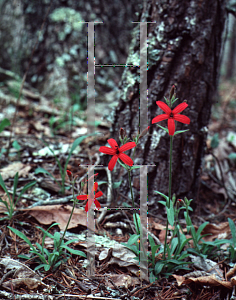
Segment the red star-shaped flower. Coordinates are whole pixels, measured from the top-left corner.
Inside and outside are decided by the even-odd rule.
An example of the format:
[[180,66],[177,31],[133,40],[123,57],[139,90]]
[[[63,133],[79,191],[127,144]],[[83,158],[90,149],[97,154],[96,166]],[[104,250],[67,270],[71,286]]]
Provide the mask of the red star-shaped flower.
[[[87,213],[91,206],[93,201],[94,201],[96,208],[99,209],[101,208],[101,206],[99,202],[96,198],[100,197],[104,194],[100,191],[97,192],[98,187],[98,183],[96,181],[94,184],[94,188],[89,195],[81,195],[77,196],[77,199],[80,200],[88,200],[85,207],[85,210]],[[94,194],[95,191],[95,196]]]
[[173,136],[175,132],[175,122],[173,121],[178,121],[185,124],[189,124],[190,123],[190,119],[187,116],[178,114],[184,110],[184,109],[188,107],[188,103],[184,102],[180,104],[172,110],[171,109],[170,107],[163,102],[161,101],[156,101],[156,103],[165,113],[166,114],[162,114],[153,118],[152,123],[153,124],[163,120],[168,119],[168,125],[169,135]]
[[118,158],[122,160],[123,162],[129,166],[131,166],[133,165],[133,161],[130,157],[123,153],[123,152],[131,149],[135,147],[136,146],[135,142],[129,142],[120,147],[118,146],[117,142],[113,139],[109,139],[108,142],[111,147],[111,148],[105,146],[101,146],[99,150],[101,152],[106,154],[113,155],[108,165],[108,169],[111,171],[113,170],[118,159]]

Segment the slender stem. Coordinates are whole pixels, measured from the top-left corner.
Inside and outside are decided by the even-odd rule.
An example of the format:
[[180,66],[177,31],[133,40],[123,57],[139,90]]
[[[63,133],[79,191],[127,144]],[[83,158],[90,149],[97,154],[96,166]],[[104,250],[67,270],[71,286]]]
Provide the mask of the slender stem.
[[77,203],[75,199],[74,191],[74,187],[75,181],[73,178],[72,182],[73,198],[73,207],[68,221],[66,227],[62,236],[59,243],[59,248],[61,244],[61,243],[64,238],[65,234],[67,230],[73,214],[73,212],[75,208],[76,203]]
[[[131,172],[132,171],[128,170],[128,174],[130,189],[131,193],[132,205],[134,209],[135,207],[134,202],[134,198],[133,193],[131,181]],[[138,226],[138,223],[136,213],[134,213],[136,223]],[[136,233],[139,234],[140,234],[140,230],[139,232]]]
[[[172,178],[172,157],[173,141],[173,136],[170,136],[170,146],[169,169],[169,190],[167,202],[167,207],[169,210],[170,206],[171,194]],[[165,260],[166,251],[167,247],[167,242],[168,226],[168,217],[167,219],[166,226],[166,230],[164,246],[164,250],[163,259]]]
[[172,179],[172,157],[173,141],[173,136],[170,136],[170,151],[169,166],[169,188],[168,201],[167,205],[168,203],[168,208],[170,208],[171,193]]

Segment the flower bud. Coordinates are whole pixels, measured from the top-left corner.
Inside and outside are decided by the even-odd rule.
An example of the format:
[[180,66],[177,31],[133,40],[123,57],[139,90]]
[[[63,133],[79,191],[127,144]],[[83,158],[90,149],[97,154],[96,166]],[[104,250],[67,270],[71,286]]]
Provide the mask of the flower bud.
[[68,170],[66,170],[69,180],[71,181],[73,178],[72,172]]
[[139,139],[140,139],[146,135],[148,133],[150,126],[147,127],[147,128],[142,131],[139,137]]
[[175,92],[175,85],[173,85],[170,91],[169,98],[170,102]]
[[120,134],[122,141],[125,137],[126,133],[124,129],[122,128],[120,128]]

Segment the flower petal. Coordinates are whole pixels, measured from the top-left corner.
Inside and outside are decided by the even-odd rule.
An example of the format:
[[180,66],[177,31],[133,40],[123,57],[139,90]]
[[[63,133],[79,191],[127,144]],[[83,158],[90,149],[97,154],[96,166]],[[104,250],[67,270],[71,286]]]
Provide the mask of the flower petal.
[[165,113],[169,115],[171,112],[171,110],[169,106],[163,102],[161,101],[156,101],[156,103]]
[[94,184],[94,191],[96,192],[98,188],[98,183],[96,181]]
[[118,146],[117,142],[113,139],[111,138],[112,139],[108,139],[108,141],[107,141],[111,147],[112,147],[115,151]]
[[169,115],[165,114],[160,114],[162,115],[156,116],[156,117],[152,119],[152,124],[156,123],[160,121],[162,121],[169,118]]
[[[88,212],[88,211],[91,206],[90,204],[90,207],[87,201],[85,208],[85,211]],[[88,208],[88,206],[89,206],[89,207]]]
[[99,151],[106,154],[113,155],[116,153],[115,150],[106,146],[101,146],[99,149]]
[[120,153],[119,155],[119,159],[120,159],[126,164],[130,166],[134,165],[133,164],[133,160],[127,155],[123,153]]
[[190,124],[190,118],[186,117],[188,116],[178,114],[174,116],[174,118],[175,120],[185,124]]
[[108,165],[108,168],[111,172],[113,170],[117,161],[118,157],[117,155],[114,155],[111,159]]
[[88,195],[80,195],[76,197],[78,200],[87,200],[88,199]]
[[180,104],[172,110],[172,113],[175,114],[182,112],[184,109],[188,107],[188,104],[185,102],[184,102]]
[[169,135],[172,136],[174,135],[175,131],[175,124],[174,119],[170,118],[169,120],[168,118],[168,125]]
[[98,200],[95,199],[94,203],[95,203],[96,208],[99,210],[101,207],[101,206]]
[[136,147],[136,146],[135,142],[129,142],[125,144],[119,148],[119,151],[122,152],[129,150],[135,147]]
[[95,195],[95,198],[101,197],[103,195],[102,191],[98,191]]

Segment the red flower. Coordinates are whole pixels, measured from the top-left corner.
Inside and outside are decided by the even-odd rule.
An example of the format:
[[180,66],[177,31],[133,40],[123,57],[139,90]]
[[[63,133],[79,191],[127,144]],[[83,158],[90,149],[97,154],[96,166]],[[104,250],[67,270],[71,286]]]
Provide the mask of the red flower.
[[134,165],[133,164],[133,162],[131,158],[122,152],[132,149],[136,146],[135,142],[129,142],[125,144],[119,148],[118,144],[117,143],[114,139],[109,139],[108,142],[111,147],[111,148],[105,146],[101,146],[99,150],[101,152],[106,154],[113,155],[108,165],[108,168],[111,172],[114,168],[118,158],[120,159],[126,164],[130,166]]
[[[93,201],[94,201],[95,204],[97,209],[100,209],[101,207],[100,203],[99,202],[96,198],[100,197],[104,194],[101,191],[97,192],[98,187],[98,183],[96,181],[94,184],[94,190],[92,189],[91,193],[88,195],[81,195],[77,196],[77,199],[80,200],[87,200],[88,198],[88,203],[87,201],[85,208],[85,210],[87,213],[91,206]],[[95,196],[94,194],[95,191]]]
[[172,110],[171,109],[170,107],[163,102],[161,101],[156,101],[156,104],[166,113],[153,118],[152,123],[153,124],[163,120],[168,119],[168,125],[169,135],[173,136],[175,132],[175,120],[185,124],[189,124],[190,123],[190,119],[186,116],[178,114],[181,112],[186,108],[188,107],[188,103],[184,102],[180,104]]

